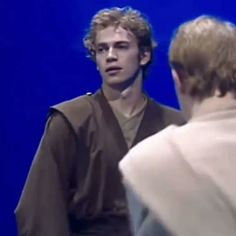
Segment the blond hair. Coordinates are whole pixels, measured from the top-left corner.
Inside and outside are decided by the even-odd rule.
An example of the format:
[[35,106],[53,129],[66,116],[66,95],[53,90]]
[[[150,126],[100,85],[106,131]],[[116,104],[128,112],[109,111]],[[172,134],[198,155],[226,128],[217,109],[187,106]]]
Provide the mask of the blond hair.
[[201,16],[180,26],[172,40],[169,50],[169,60],[170,64],[182,78],[188,93],[193,97],[204,98],[213,95],[216,90],[220,91],[220,96],[224,96],[228,92],[232,92],[236,97],[236,30],[235,25],[229,22],[220,20],[214,17],[208,16]]

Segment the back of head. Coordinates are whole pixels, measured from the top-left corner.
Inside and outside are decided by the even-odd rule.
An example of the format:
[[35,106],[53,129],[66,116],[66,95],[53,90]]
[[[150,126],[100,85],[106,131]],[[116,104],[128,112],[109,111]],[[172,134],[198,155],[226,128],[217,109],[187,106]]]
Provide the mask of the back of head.
[[232,92],[236,97],[236,26],[229,22],[220,20],[216,18],[208,16],[201,16],[180,26],[172,40],[169,51],[169,61],[171,66],[177,73],[184,84],[186,89],[186,93],[193,97],[200,99],[214,95],[217,90],[220,94],[220,96],[224,96],[227,92]]
[[141,12],[130,7],[126,7],[122,8],[115,7],[101,10],[93,17],[91,21],[89,30],[84,39],[84,45],[88,50],[89,55],[94,59],[96,53],[95,49],[96,39],[96,33],[100,30],[104,29],[110,26],[119,27],[119,26],[132,33],[136,37],[140,51],[146,51],[146,50],[150,51],[152,56],[153,50],[156,46],[156,42],[154,40],[152,36],[152,28],[150,24],[146,18]]

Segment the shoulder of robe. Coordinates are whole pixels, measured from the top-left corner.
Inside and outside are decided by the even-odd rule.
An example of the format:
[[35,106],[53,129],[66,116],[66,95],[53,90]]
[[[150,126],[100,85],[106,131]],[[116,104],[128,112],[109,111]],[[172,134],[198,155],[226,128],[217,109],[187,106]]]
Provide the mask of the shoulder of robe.
[[167,120],[170,124],[183,125],[187,122],[186,121],[184,117],[182,112],[181,111],[171,107],[166,107],[165,110],[165,114],[167,118]]
[[75,130],[78,125],[83,123],[91,117],[93,113],[93,107],[91,103],[93,103],[94,97],[92,93],[86,93],[86,94],[63,102],[50,107],[49,114],[49,116],[56,112],[61,113],[61,115],[65,117],[67,120],[72,126]]
[[153,104],[155,104],[158,108],[161,115],[162,116],[165,123],[165,125],[172,125],[170,124],[182,125],[186,123],[186,122],[181,111],[169,106],[161,104],[162,103],[157,103],[156,101],[152,100]]

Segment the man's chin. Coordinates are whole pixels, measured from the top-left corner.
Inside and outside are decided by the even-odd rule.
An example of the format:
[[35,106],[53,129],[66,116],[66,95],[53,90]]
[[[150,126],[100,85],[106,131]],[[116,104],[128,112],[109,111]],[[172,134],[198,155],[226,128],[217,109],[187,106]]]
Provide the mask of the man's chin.
[[110,80],[106,82],[106,84],[107,86],[112,88],[115,89],[119,90],[123,90],[131,85],[131,84],[128,80],[114,79],[115,80]]
[[111,86],[113,85],[117,85],[126,83],[127,79],[117,77],[113,76],[115,77],[111,77],[106,80],[106,83]]

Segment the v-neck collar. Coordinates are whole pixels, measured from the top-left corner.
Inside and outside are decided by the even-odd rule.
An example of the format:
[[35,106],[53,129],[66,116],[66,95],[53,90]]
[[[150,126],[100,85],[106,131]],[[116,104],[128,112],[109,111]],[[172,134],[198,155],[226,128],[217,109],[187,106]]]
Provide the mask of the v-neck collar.
[[[147,102],[144,113],[143,118],[138,129],[136,136],[133,143],[131,147],[135,145],[139,142],[146,138],[146,137],[150,136],[156,132],[154,131],[156,131],[162,128],[163,119],[161,110],[160,106],[147,96]],[[157,122],[156,117],[159,117],[159,119]]]
[[120,149],[124,151],[125,154],[128,150],[128,147],[126,143],[125,139],[118,121],[115,115],[104,94],[102,90],[99,90],[95,95],[95,97],[99,102],[101,106],[101,108],[103,112],[103,117],[107,126],[108,126],[109,130],[113,133],[116,140],[117,145],[121,148]]
[[[156,103],[151,99],[147,96],[147,102],[145,107],[144,114],[139,127],[137,131],[137,133],[131,146],[132,147],[133,146],[145,138],[153,134],[156,129],[157,125],[162,123],[161,108],[157,109],[158,107]],[[103,117],[107,126],[108,126],[109,130],[114,134],[116,141],[117,145],[126,153],[128,151],[128,147],[125,140],[122,130],[116,117],[103,92],[104,91],[100,90],[95,94],[95,98],[100,102],[101,108],[103,112]],[[157,114],[160,118],[160,122],[157,122],[154,118]]]

